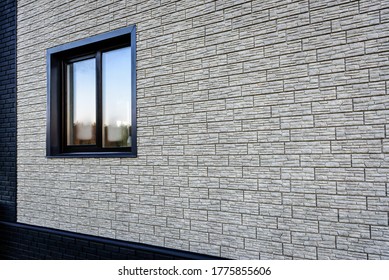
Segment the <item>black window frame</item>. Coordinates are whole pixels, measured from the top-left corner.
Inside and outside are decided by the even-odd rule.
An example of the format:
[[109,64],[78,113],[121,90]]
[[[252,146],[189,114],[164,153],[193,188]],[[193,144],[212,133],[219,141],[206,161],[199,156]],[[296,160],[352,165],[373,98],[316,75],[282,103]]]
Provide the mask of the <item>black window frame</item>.
[[[137,157],[137,151],[136,94],[136,27],[134,25],[73,42],[47,49],[46,55],[47,63],[47,118],[46,157],[53,157]],[[127,46],[131,46],[131,147],[103,148],[101,143],[102,135],[102,69],[101,65],[102,52],[121,48]],[[87,59],[87,58],[96,57],[96,145],[84,145],[72,146],[66,144],[66,65],[72,61]]]

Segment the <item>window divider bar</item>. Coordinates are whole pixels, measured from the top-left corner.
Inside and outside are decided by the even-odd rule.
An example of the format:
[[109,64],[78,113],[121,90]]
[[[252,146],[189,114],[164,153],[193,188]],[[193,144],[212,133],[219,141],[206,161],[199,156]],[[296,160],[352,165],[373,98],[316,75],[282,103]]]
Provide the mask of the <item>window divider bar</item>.
[[67,107],[69,106],[68,101],[68,94],[69,96],[68,89],[69,85],[67,82],[68,77],[69,73],[67,73],[67,64],[64,60],[61,64],[61,69],[60,73],[62,81],[66,81],[61,83],[61,89],[62,93],[61,94],[62,102],[61,111],[60,113],[62,117],[61,118],[61,134],[62,136],[60,140],[61,141],[60,145],[61,149],[61,153],[63,150],[67,143],[68,134],[66,125],[68,121],[68,116]]
[[[65,63],[63,68],[64,74],[64,94],[63,94],[65,101],[62,103],[66,105],[63,108],[63,118],[65,122],[63,126],[64,132],[63,130],[64,139],[63,137],[64,145],[68,145],[69,143],[68,139],[74,139],[73,136],[74,131],[72,129],[68,129],[70,125],[73,125],[74,121],[73,116],[74,118],[74,106],[73,108],[74,101],[74,97],[71,93],[71,89],[73,88],[74,79],[73,78],[73,65],[71,64],[67,64]],[[69,68],[70,66],[70,72],[69,70],[68,66]]]
[[97,51],[96,56],[96,103],[97,101],[96,108],[96,146],[100,148],[102,148],[103,144],[103,138],[102,140],[103,134],[103,129],[102,125],[103,121],[103,110],[102,106],[103,102],[102,89],[102,55],[101,51]]

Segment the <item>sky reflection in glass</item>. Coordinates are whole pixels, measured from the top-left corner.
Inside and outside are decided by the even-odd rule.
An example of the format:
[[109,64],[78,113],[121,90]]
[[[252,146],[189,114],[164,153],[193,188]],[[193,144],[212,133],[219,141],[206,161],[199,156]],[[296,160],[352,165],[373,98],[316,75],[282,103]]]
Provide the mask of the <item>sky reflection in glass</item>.
[[126,147],[131,146],[130,139],[131,109],[131,48],[128,47],[102,53],[102,86],[103,108],[103,147]]
[[68,139],[67,138],[68,145],[89,144],[95,144],[96,105],[96,62],[95,58],[85,60],[72,63],[67,65],[68,89],[68,105],[67,111],[68,119],[67,123]]
[[[102,130],[103,134],[102,137],[103,147],[131,147],[130,135],[131,115],[131,47],[126,47],[102,53]],[[67,114],[68,118],[67,123],[68,145],[96,144],[96,98],[97,94],[96,89],[96,59],[92,58],[67,64],[68,98]]]

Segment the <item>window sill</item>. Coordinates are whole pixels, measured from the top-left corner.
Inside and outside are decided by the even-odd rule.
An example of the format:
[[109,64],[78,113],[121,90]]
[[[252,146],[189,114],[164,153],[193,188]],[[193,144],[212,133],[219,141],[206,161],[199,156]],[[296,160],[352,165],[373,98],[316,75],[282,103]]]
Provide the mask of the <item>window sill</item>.
[[73,152],[69,153],[63,153],[55,155],[49,155],[45,157],[47,158],[136,158],[137,156],[136,154],[129,152]]

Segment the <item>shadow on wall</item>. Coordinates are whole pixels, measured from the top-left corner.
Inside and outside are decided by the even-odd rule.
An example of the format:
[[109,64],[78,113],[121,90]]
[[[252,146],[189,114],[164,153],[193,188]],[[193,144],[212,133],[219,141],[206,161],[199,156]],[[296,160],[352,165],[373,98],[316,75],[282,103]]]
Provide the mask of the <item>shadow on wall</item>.
[[0,86],[0,221],[16,221],[16,0],[1,0],[0,3]]
[[4,201],[0,201],[0,221],[3,221],[16,222],[16,214],[15,203],[12,201],[8,202]]
[[220,259],[215,257],[194,253],[148,245],[121,241],[75,233],[23,224],[18,223],[0,222],[0,259],[53,259],[51,260],[64,259],[93,260],[188,260],[195,259],[199,260]]

